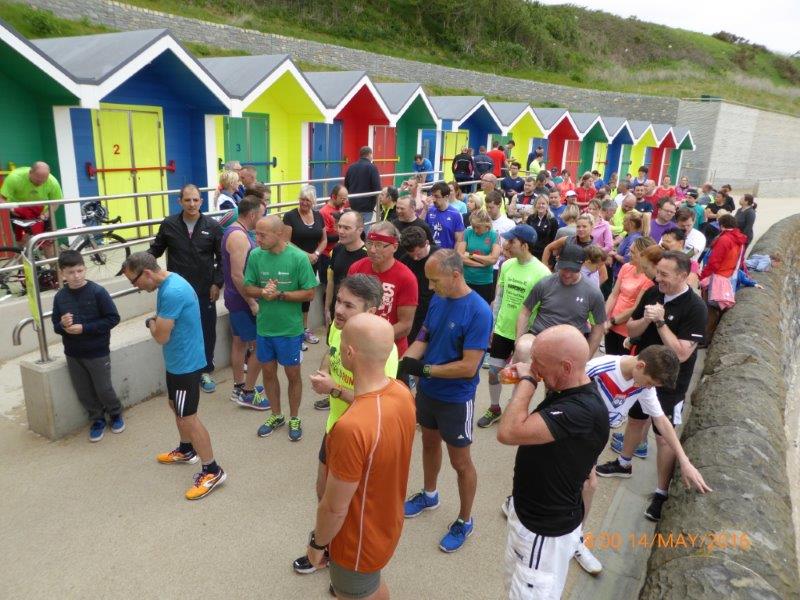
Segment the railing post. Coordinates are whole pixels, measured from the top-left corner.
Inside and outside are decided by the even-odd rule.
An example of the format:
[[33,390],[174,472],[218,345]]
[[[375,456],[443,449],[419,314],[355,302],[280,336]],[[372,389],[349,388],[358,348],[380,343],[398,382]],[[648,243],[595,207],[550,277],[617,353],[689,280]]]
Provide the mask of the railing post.
[[[36,236],[32,236],[27,242],[25,250],[25,256],[31,267],[32,274],[31,281],[33,298],[36,305],[37,314],[39,315],[39,324],[34,318],[34,326],[37,332],[40,354],[40,363],[47,363],[51,361],[47,344],[45,328],[43,321],[43,312],[41,298],[41,292],[39,287],[38,272],[36,261],[34,255],[34,244],[36,240]],[[55,244],[58,238],[52,238]]]

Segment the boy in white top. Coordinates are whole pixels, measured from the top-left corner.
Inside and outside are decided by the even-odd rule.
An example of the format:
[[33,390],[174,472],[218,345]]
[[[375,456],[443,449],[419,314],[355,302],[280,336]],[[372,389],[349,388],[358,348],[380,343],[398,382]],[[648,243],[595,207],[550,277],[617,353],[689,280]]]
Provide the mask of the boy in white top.
[[[639,402],[643,411],[651,417],[668,444],[675,452],[681,468],[682,479],[687,488],[693,486],[701,493],[712,491],[699,472],[692,464],[683,450],[672,423],[663,411],[657,397],[655,386],[673,386],[678,375],[680,362],[673,349],[662,345],[655,345],[642,350],[638,356],[601,356],[590,360],[586,366],[586,374],[595,384],[609,411],[609,419],[626,415],[635,402]],[[603,567],[582,542],[574,557],[588,573],[597,574]],[[612,476],[628,478],[632,476],[631,457],[620,456],[618,460],[612,462],[623,467],[612,474],[608,473],[608,469],[596,471],[597,475],[608,477]],[[583,499],[585,508],[584,525],[588,516],[594,491],[596,487],[596,477],[593,471],[583,488]]]

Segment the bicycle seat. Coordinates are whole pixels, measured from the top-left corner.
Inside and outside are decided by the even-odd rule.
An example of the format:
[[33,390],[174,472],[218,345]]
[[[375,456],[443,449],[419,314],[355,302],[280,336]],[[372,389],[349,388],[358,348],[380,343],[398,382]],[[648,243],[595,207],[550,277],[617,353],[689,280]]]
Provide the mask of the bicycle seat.
[[26,229],[31,227],[39,221],[35,219],[27,220],[12,218],[11,223],[16,226],[21,228]]

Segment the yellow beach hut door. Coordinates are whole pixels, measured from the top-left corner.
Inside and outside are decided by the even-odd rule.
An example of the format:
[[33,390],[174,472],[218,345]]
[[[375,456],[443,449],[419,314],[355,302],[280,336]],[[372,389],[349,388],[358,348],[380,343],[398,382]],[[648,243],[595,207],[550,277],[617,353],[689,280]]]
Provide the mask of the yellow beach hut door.
[[[115,195],[167,190],[161,110],[157,107],[113,108],[104,108],[93,112],[93,121],[98,187],[100,195]],[[165,195],[121,199],[108,201],[106,205],[110,218],[121,216],[124,222],[163,218],[168,212]],[[144,237],[150,234],[148,228],[122,230],[120,234],[126,237]]]
[[464,130],[460,130],[453,132],[444,132],[444,151],[442,159],[442,167],[447,173],[454,157],[461,152],[462,148],[469,146],[469,132]]

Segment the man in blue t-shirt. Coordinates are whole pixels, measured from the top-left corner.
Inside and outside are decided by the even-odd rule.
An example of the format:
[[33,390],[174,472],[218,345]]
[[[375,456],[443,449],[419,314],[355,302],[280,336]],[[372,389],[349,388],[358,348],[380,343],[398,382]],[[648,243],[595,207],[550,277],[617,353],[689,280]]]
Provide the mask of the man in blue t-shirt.
[[435,244],[442,248],[454,248],[456,243],[463,240],[464,230],[464,221],[457,209],[451,206],[448,200],[450,190],[447,183],[441,181],[435,183],[431,188],[431,196],[433,200],[433,204],[428,210],[425,217],[425,221],[432,231]]
[[163,354],[166,371],[166,382],[169,401],[175,417],[181,441],[175,450],[157,455],[157,460],[163,464],[196,463],[199,457],[202,462],[202,471],[195,476],[193,486],[185,493],[188,500],[199,500],[225,481],[227,475],[214,459],[209,433],[197,416],[200,386],[201,372],[206,363],[198,297],[191,285],[179,275],[160,268],[155,257],[146,251],[129,255],[123,265],[123,272],[134,287],[147,292],[157,291],[156,316],[146,319],[145,324],[155,341],[163,347]]
[[436,482],[441,462],[441,441],[446,443],[450,461],[457,473],[460,503],[460,513],[438,545],[446,553],[459,550],[473,530],[471,511],[477,484],[477,474],[470,455],[473,423],[474,399],[479,379],[478,373],[492,330],[492,313],[485,301],[466,284],[463,275],[463,261],[454,250],[439,250],[429,258],[425,266],[425,273],[434,292],[426,318],[416,340],[406,352],[400,364],[399,373],[420,377],[416,397],[417,421],[422,428],[424,488],[405,503],[405,518],[411,518],[440,506]]
[[422,156],[422,154],[415,154],[414,160],[413,171],[417,173],[426,173],[424,182],[429,183],[434,180],[433,172],[433,166],[430,160]]

